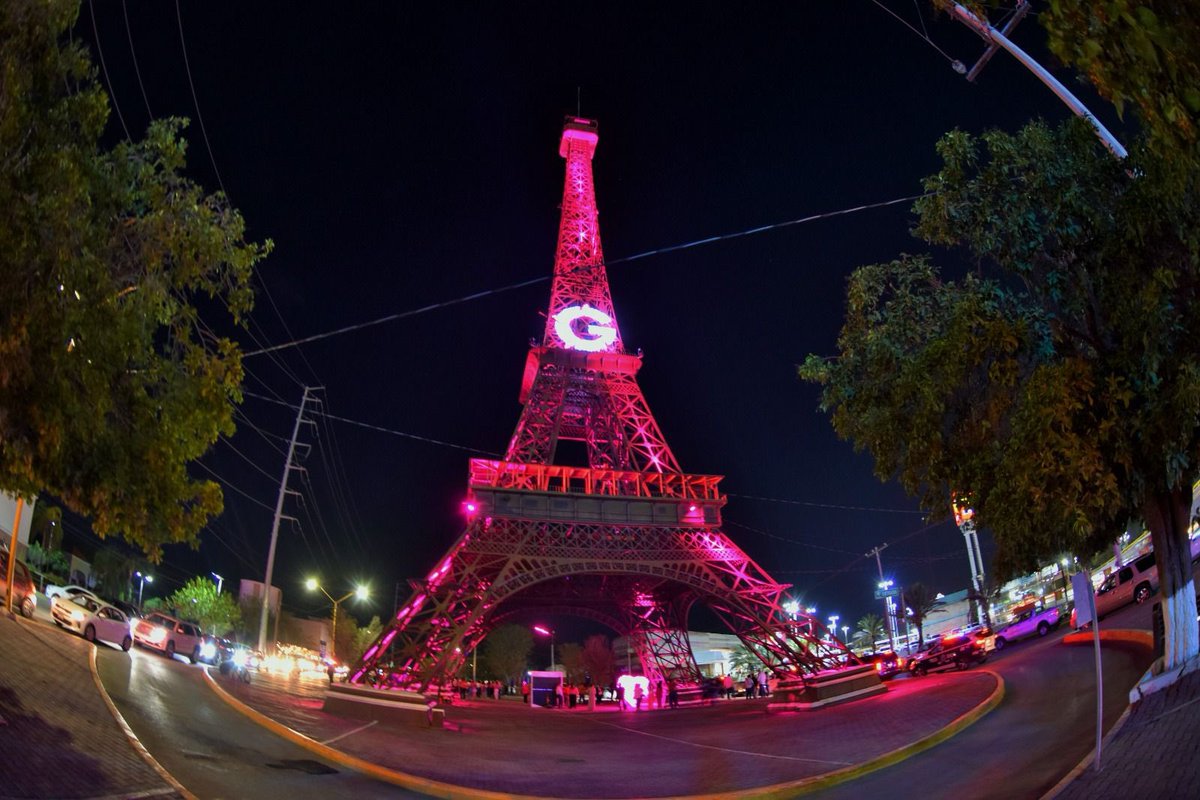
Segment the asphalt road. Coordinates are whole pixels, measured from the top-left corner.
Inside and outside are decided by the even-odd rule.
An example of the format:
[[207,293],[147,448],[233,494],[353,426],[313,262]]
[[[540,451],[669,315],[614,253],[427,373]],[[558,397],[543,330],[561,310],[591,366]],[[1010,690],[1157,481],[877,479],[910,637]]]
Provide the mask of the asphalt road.
[[205,685],[201,667],[190,665],[183,658],[170,659],[135,648],[129,654],[103,647],[97,653],[97,668],[106,689],[131,728],[154,757],[190,791],[201,798],[287,798],[291,800],[328,800],[332,797],[414,798],[420,796],[321,761],[305,750],[265,730],[230,708]]
[[[1000,707],[955,738],[902,763],[816,795],[821,798],[855,798],[914,793],[924,798],[1033,798],[1042,795],[1091,750],[1095,736],[1094,656],[1091,647],[1061,645],[1065,627],[1042,640],[1022,641],[991,657],[985,667],[1003,675],[1008,689]],[[419,796],[314,758],[309,752],[263,729],[229,708],[205,684],[201,668],[134,648],[129,654],[101,646],[96,657],[101,679],[123,716],[150,752],[188,789],[201,798],[247,798],[412,797]],[[1149,664],[1146,654],[1110,645],[1102,649],[1105,678],[1105,730],[1126,708],[1128,692]],[[1150,605],[1130,607],[1102,621],[1102,628],[1150,628]]]
[[[809,796],[823,800],[859,799],[865,797],[917,796],[930,800],[937,798],[970,798],[974,800],[1008,800],[1041,797],[1094,748],[1096,715],[1094,653],[1092,646],[1064,645],[1060,641],[1069,630],[1065,625],[1045,638],[1013,643],[1001,653],[993,653],[984,667],[1000,673],[1006,682],[1006,695],[1000,706],[964,732],[933,749],[852,782]],[[1148,667],[1151,659],[1139,650],[1110,645],[1101,647],[1104,691],[1104,731],[1108,730],[1128,706],[1128,693]],[[1150,603],[1121,610],[1102,621],[1101,628],[1150,628]]]

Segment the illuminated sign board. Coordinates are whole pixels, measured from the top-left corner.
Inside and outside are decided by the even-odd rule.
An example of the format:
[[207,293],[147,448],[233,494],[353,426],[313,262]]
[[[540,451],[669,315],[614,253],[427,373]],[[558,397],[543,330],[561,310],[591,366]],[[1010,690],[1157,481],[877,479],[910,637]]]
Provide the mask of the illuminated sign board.
[[569,306],[561,310],[553,317],[555,333],[566,347],[587,352],[596,352],[607,350],[615,342],[617,334],[612,317],[602,311],[584,304],[579,306]]

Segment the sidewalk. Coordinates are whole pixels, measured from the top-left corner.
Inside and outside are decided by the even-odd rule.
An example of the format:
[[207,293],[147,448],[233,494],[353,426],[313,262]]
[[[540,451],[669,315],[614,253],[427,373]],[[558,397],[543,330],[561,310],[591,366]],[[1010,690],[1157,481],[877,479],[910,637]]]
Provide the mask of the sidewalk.
[[89,643],[23,619],[11,619],[0,612],[0,793],[7,797],[36,798],[80,798],[115,797],[176,798],[181,797],[135,749],[108,708],[92,675]]
[[1124,724],[1113,738],[1102,747],[1100,772],[1091,766],[1055,796],[1056,800],[1142,800],[1194,796],[1200,791],[1200,708],[1200,671],[1195,671],[1166,689],[1150,695],[1133,706]]
[[417,778],[478,790],[535,796],[580,798],[673,796],[756,790],[774,786],[789,794],[836,771],[856,776],[864,763],[904,754],[917,742],[943,731],[999,693],[1000,681],[990,672],[974,670],[892,682],[887,694],[866,702],[844,704],[812,713],[767,713],[767,700],[728,700],[708,707],[633,711],[531,708],[511,701],[478,700],[458,701],[448,709],[445,728],[379,725],[332,716],[320,710],[326,682],[255,676],[250,686],[216,676],[218,687],[268,717],[341,752]]

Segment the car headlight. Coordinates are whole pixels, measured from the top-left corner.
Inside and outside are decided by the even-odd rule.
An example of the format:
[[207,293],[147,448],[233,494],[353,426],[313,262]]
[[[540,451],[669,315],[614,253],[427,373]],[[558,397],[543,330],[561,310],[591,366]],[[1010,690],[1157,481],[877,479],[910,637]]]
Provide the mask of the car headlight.
[[216,653],[216,646],[210,642],[205,642],[200,649],[200,654],[202,658],[210,659],[214,657]]
[[234,665],[239,668],[245,667],[247,662],[247,655],[245,651],[235,651],[232,655],[231,660]]
[[77,623],[82,623],[85,618],[85,614],[81,611],[71,611],[70,616],[73,621]]
[[150,641],[156,644],[161,643],[166,637],[167,633],[165,629],[157,627],[153,627],[148,635]]

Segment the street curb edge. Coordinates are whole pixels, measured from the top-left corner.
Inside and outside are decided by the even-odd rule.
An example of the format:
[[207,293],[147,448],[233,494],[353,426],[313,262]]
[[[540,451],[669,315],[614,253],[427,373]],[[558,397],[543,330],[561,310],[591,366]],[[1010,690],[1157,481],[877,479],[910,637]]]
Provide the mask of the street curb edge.
[[187,800],[198,800],[197,796],[188,790],[150,754],[116,707],[100,679],[96,662],[97,647],[93,642],[89,654],[89,665],[93,680],[103,700],[120,728],[133,748],[148,765],[176,791],[180,793]]

